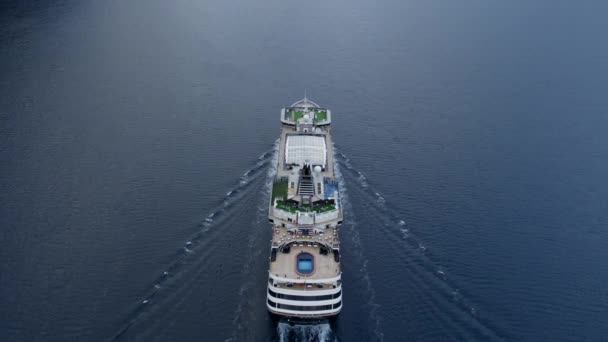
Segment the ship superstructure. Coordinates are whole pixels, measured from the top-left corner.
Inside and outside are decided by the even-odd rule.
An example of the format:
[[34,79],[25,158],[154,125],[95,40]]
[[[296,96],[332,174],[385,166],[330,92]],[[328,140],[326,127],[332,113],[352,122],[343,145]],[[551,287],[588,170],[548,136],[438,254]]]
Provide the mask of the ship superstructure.
[[342,307],[342,295],[340,257],[339,226],[343,219],[338,183],[335,178],[330,111],[305,98],[281,110],[281,130],[277,171],[273,185],[269,208],[269,219],[273,229],[267,295],[267,307],[272,314],[289,319],[320,319],[336,317]]

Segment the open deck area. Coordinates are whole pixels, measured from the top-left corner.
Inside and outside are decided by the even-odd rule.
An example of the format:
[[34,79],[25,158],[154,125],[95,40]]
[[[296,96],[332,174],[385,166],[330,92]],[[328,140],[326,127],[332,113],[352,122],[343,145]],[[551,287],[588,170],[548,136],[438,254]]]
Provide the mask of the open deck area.
[[[294,124],[300,119],[304,116],[305,112],[304,109],[292,108],[286,110],[283,119]],[[308,113],[312,113],[312,118],[315,124],[324,124],[328,119],[327,109],[313,109]]]
[[[276,260],[270,263],[270,272],[274,275],[280,277],[294,279],[305,279],[309,280],[333,278],[340,275],[340,263],[336,260],[332,249],[339,249],[339,228],[328,228],[323,232],[319,232],[312,235],[298,235],[282,227],[273,227],[273,233],[272,246],[280,248],[276,254]],[[308,274],[302,273],[297,270],[298,255],[302,253],[308,253],[314,257],[314,268],[313,272]],[[287,245],[289,245],[289,253],[283,253],[281,250]],[[320,252],[323,248],[327,252],[323,254]]]
[[[277,253],[276,260],[270,264],[270,272],[280,277],[296,279],[320,279],[336,277],[340,274],[340,263],[336,262],[332,253],[322,255],[318,244],[310,243],[302,242],[296,246],[292,245],[290,252],[286,254],[281,252]],[[297,258],[300,253],[308,253],[314,257],[314,268],[312,273],[308,274],[302,274],[297,271]]]

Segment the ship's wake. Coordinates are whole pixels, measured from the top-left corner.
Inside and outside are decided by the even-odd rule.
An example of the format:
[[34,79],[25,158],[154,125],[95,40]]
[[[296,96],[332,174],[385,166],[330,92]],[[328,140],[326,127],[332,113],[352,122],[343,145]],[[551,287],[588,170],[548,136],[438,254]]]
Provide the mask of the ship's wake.
[[[133,307],[124,324],[110,340],[136,339],[145,340],[175,323],[181,307],[193,298],[203,298],[201,302],[216,303],[211,298],[219,293],[205,288],[219,280],[233,279],[240,287],[233,290],[240,296],[231,315],[232,323],[231,341],[245,339],[254,335],[261,338],[265,335],[264,322],[268,323],[267,316],[263,315],[265,299],[258,294],[259,284],[265,284],[266,259],[263,254],[267,252],[266,239],[271,233],[265,230],[268,199],[276,169],[278,150],[278,140],[272,148],[260,156],[242,175],[217,203],[216,208],[201,218],[200,223],[191,228],[193,232],[176,251],[170,263],[158,269],[159,275]],[[478,339],[497,340],[505,339],[487,318],[482,316],[470,298],[475,298],[450,277],[449,272],[433,254],[432,242],[428,245],[417,236],[415,227],[411,227],[401,215],[364,174],[353,166],[346,155],[336,152],[336,175],[340,184],[345,220],[342,230],[345,264],[346,272],[362,282],[357,289],[346,286],[345,291],[360,292],[366,300],[363,305],[368,313],[366,318],[373,331],[369,339],[383,341],[384,335],[381,325],[383,315],[392,313],[383,311],[376,294],[385,284],[372,284],[373,260],[366,259],[368,239],[379,240],[394,259],[399,260],[398,275],[387,276],[382,279],[387,283],[404,277],[408,279],[408,290],[423,300],[441,323],[453,332],[455,337],[472,340]],[[276,330],[278,341],[338,341],[338,335],[329,324],[307,325],[294,325],[279,321]],[[239,241],[240,258],[222,254],[226,241]],[[357,221],[357,216],[375,224],[373,229],[380,233],[369,236],[370,232]],[[213,263],[214,270],[209,274],[209,261],[217,252],[222,255],[214,257],[222,262]],[[253,219],[245,230],[241,229],[243,222],[237,219],[245,216]],[[146,324],[138,322],[152,322],[162,320],[162,325]],[[207,292],[199,295],[201,289]],[[240,267],[234,267],[240,261]],[[135,324],[139,329],[132,329]]]
[[[266,193],[271,185],[267,180],[275,165],[278,151],[278,139],[271,149],[265,152],[257,158],[252,167],[245,171],[236,183],[234,187],[226,192],[224,197],[219,200],[214,210],[202,217],[200,222],[194,227],[194,231],[175,252],[175,256],[170,263],[161,269],[158,276],[149,289],[134,306],[125,323],[109,340],[113,341],[122,340],[131,327],[152,313],[157,310],[168,311],[178,307],[197,289],[193,282],[184,281],[185,277],[193,277],[198,272],[205,269],[204,265],[208,258],[216,249],[221,247],[221,234],[227,233],[215,228],[230,226],[235,217],[243,214],[243,208],[238,204],[259,196],[258,187],[261,181],[265,180]],[[222,265],[218,265],[218,272],[221,272]],[[253,242],[249,241],[249,248]]]
[[[360,265],[358,270],[360,279],[362,280],[366,292],[367,300],[366,304],[368,312],[369,319],[374,328],[374,337],[376,341],[384,341],[384,335],[381,329],[381,318],[378,312],[379,306],[376,302],[376,294],[369,275],[368,266],[368,261],[365,257],[365,252],[361,242],[361,239],[357,229],[357,221],[356,216],[349,198],[349,191],[339,162],[336,158],[335,173],[339,183],[341,200],[346,219],[342,229],[341,238],[344,245],[344,240],[348,238],[353,247],[343,252],[345,256],[349,255],[355,259],[348,263]],[[367,188],[367,181],[362,174],[357,180],[365,183]]]
[[[411,285],[408,290],[414,292],[428,304],[429,308],[441,322],[458,336],[471,340],[479,339],[494,340],[502,340],[506,339],[496,326],[489,320],[481,316],[478,309],[471,299],[473,296],[465,291],[456,281],[450,278],[448,270],[442,266],[438,259],[433,253],[432,246],[428,246],[415,232],[416,227],[410,227],[397,210],[393,208],[363,173],[355,168],[348,157],[344,153],[336,152],[339,182],[350,184],[348,191],[341,191],[347,194],[346,198],[352,197],[354,199],[345,201],[345,217],[352,219],[358,215],[365,217],[366,221],[374,222],[374,230],[379,230],[380,234],[374,234],[374,239],[381,239],[386,253],[390,253],[391,258],[400,259],[398,269]],[[348,234],[360,252],[363,248],[355,220]],[[374,302],[374,293],[371,282],[367,282],[370,289],[370,305],[374,311],[379,308]],[[364,260],[364,278],[369,277],[366,267],[368,260]],[[371,315],[379,321],[380,314],[372,311]],[[381,337],[376,330],[377,338]]]
[[[256,278],[252,273],[255,269],[255,264],[263,260],[266,267],[266,258],[262,257],[262,253],[266,253],[268,249],[261,249],[255,247],[261,244],[262,233],[264,230],[259,230],[255,229],[253,234],[249,235],[247,246],[245,261],[240,273],[244,275],[244,280],[239,290],[239,294],[240,300],[234,313],[233,320],[234,331],[230,340],[238,340],[240,335],[242,335],[246,327],[244,324],[249,320],[245,317],[247,306],[253,305],[250,298],[256,295],[251,293],[252,289],[256,288]],[[259,227],[263,225],[267,228],[268,203],[272,189],[273,181],[277,172],[278,144],[277,139],[273,152],[270,156],[264,186],[260,197],[261,199],[260,204],[257,208],[257,212],[255,226]],[[269,228],[264,231],[269,232]]]
[[331,328],[330,324],[326,323],[311,325],[291,325],[285,322],[279,322],[277,326],[278,342],[329,342],[338,341],[338,340]]

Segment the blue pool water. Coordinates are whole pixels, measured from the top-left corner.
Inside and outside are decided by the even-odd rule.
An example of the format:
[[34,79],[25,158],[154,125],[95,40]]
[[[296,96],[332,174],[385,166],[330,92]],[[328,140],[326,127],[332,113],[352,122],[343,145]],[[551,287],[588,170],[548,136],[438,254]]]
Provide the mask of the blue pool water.
[[313,270],[313,256],[307,253],[303,253],[299,255],[298,254],[297,263],[297,268],[299,273],[311,273]]
[[312,261],[308,260],[303,260],[298,262],[298,270],[302,273],[306,273],[311,271],[312,269]]
[[324,182],[324,192],[327,197],[333,196],[336,191],[338,191],[338,188],[339,186],[337,182],[334,182],[327,179],[325,179]]

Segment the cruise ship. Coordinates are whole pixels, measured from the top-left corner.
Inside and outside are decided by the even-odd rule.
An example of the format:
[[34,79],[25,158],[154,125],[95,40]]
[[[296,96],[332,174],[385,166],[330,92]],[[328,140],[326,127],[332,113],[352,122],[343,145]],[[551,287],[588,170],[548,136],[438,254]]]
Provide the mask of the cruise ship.
[[269,274],[267,292],[267,307],[272,316],[290,321],[307,322],[336,318],[342,307],[342,296],[339,230],[343,217],[338,183],[335,177],[333,145],[331,133],[331,111],[306,98],[280,110],[281,128],[277,173],[273,183],[269,209],[269,221],[272,225],[272,238],[269,262]]

